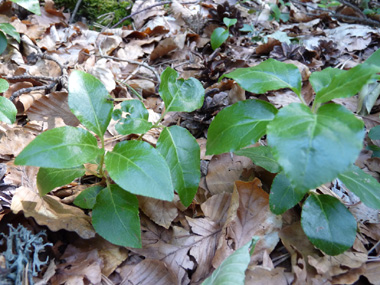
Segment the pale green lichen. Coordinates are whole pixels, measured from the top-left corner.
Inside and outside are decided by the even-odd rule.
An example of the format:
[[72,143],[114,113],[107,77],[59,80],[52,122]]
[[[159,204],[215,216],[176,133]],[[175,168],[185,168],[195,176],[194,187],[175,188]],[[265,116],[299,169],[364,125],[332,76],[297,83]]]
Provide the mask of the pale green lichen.
[[[7,249],[2,254],[5,258],[6,264],[6,268],[0,268],[0,284],[22,284],[23,276],[28,276],[28,280],[29,284],[33,284],[33,276],[37,276],[38,272],[40,272],[42,266],[47,264],[48,258],[44,261],[39,260],[39,253],[43,252],[46,246],[52,246],[52,243],[43,243],[43,236],[46,236],[45,231],[34,234],[23,226],[20,223],[16,229],[11,225],[9,225],[9,234],[7,235],[0,233],[1,238],[0,243],[1,246],[5,241]],[[26,269],[28,274],[24,274]]]

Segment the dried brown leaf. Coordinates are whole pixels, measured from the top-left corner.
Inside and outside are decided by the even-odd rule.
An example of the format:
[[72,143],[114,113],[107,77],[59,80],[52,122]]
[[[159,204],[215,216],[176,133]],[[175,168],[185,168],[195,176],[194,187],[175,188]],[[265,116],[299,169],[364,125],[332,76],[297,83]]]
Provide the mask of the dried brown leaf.
[[218,155],[214,155],[212,158],[208,167],[208,172],[206,178],[207,187],[212,194],[217,194],[226,192],[228,193],[232,193],[234,186],[234,182],[238,180],[248,180],[253,173],[253,169],[254,165],[250,159],[246,157],[232,155],[228,153]]
[[120,285],[141,284],[152,284],[159,285],[176,284],[177,282],[176,277],[174,272],[166,266],[164,262],[157,260],[146,259],[141,262],[135,265],[129,265],[123,266],[120,270],[120,274],[123,279]]
[[51,279],[52,284],[84,284],[88,282],[88,280],[92,284],[100,284],[102,278],[101,273],[102,263],[102,259],[100,258],[96,249],[93,249],[89,251],[85,251],[70,244],[69,244],[61,258],[62,262],[58,264],[56,271],[56,275]]
[[279,241],[278,232],[282,225],[281,217],[274,215],[269,208],[269,195],[261,187],[261,182],[257,177],[251,182],[236,181],[233,194],[231,198],[231,204],[228,213],[227,220],[223,228],[223,234],[220,238],[217,251],[213,260],[213,265],[215,268],[219,266],[221,262],[235,250],[241,247],[253,238],[253,236],[258,236],[260,239],[255,248],[255,251],[251,258],[252,262],[262,261],[264,251],[271,252],[275,247]]
[[178,213],[178,209],[173,202],[164,201],[142,196],[138,196],[139,204],[140,209],[152,220],[157,224],[167,229],[169,228],[173,220],[177,217]]
[[91,218],[85,214],[81,209],[63,204],[57,200],[52,196],[47,195],[40,197],[38,193],[34,192],[31,188],[29,188],[23,186],[18,188],[15,195],[12,200],[11,209],[15,214],[22,211],[26,217],[33,217],[39,225],[46,225],[51,231],[57,231],[62,229],[75,232],[84,239],[88,239],[95,236],[95,232],[91,224]]
[[81,123],[79,121],[70,110],[68,103],[68,92],[53,92],[53,93],[43,97],[33,104],[33,105],[27,112],[28,117],[32,120],[48,122],[48,129],[53,129],[53,128],[67,125],[70,126],[77,126]]

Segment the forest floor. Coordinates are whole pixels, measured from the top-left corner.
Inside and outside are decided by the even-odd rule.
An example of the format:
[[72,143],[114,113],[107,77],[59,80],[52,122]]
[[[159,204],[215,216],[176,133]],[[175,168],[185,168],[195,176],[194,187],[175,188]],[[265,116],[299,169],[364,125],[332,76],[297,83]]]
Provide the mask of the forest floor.
[[[81,22],[68,23],[71,15],[56,9],[51,1],[45,1],[41,16],[31,14],[24,18],[15,16],[14,8],[1,4],[0,22],[12,24],[21,35],[21,43],[11,40],[6,50],[0,57],[0,75],[10,83],[10,87],[2,96],[9,98],[24,87],[14,101],[18,111],[16,124],[0,124],[0,190],[0,232],[8,236],[9,226],[21,224],[35,234],[45,230],[44,242],[50,243],[40,258],[48,261],[33,279],[38,284],[200,284],[236,249],[256,236],[260,238],[246,273],[246,284],[367,284],[380,284],[380,217],[378,211],[367,207],[337,181],[323,185],[314,191],[338,197],[356,218],[359,228],[354,246],[343,254],[332,257],[315,248],[306,237],[300,225],[300,207],[296,206],[281,216],[274,215],[269,208],[269,190],[275,175],[256,165],[249,158],[228,154],[210,156],[205,154],[208,127],[217,113],[233,103],[251,98],[258,98],[271,103],[279,109],[300,99],[287,88],[258,95],[245,91],[232,80],[217,81],[222,75],[240,67],[254,66],[269,58],[297,65],[302,75],[302,93],[312,94],[308,79],[311,73],[330,67],[349,69],[363,62],[380,47],[380,15],[368,17],[355,5],[343,0],[331,8],[316,6],[320,1],[261,1],[221,1],[213,0],[186,2],[174,1],[170,4],[152,0],[137,0],[133,5],[131,26],[93,30]],[[96,234],[91,224],[91,212],[74,206],[73,201],[83,190],[99,182],[91,173],[42,197],[38,193],[36,181],[38,167],[14,165],[14,158],[41,132],[61,126],[78,126],[79,122],[68,107],[68,77],[74,69],[90,73],[102,81],[117,106],[123,100],[136,97],[135,92],[141,95],[153,121],[158,119],[163,110],[163,101],[158,95],[161,73],[169,66],[176,70],[181,78],[195,77],[205,88],[205,102],[202,108],[191,113],[170,112],[165,117],[163,125],[179,125],[189,130],[195,137],[201,148],[201,182],[193,202],[187,209],[178,201],[165,202],[139,196],[143,248],[137,249],[113,245]],[[380,124],[380,91],[362,100],[357,96],[332,101],[344,106],[363,120],[367,131]],[[379,141],[373,141],[366,136],[365,145],[355,165],[380,180],[380,161],[367,146],[380,146]],[[223,17],[238,19],[230,31],[230,37],[216,50],[211,49],[210,36],[215,28],[224,26]],[[120,136],[115,130],[115,123],[111,122],[106,134],[106,151],[122,140],[135,139],[136,135]],[[154,146],[162,129],[152,129],[142,139]],[[5,258],[1,257],[0,266],[5,267]],[[310,103],[313,97],[306,97],[305,101]],[[0,269],[0,277],[8,273]],[[6,242],[0,249],[6,250]]]

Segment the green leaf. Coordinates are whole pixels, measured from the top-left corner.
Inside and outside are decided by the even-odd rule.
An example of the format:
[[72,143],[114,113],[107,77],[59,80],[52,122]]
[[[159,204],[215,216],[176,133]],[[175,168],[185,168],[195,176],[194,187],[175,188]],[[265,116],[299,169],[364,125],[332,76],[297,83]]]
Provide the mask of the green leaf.
[[182,79],[177,80],[178,74],[174,69],[168,67],[161,75],[161,84],[159,88],[159,93],[165,104],[166,111],[191,112],[202,107],[204,99],[204,89],[201,83],[196,79],[192,77],[186,80]]
[[376,51],[368,58],[367,59],[364,63],[365,64],[376,65],[374,66],[380,67],[380,49],[376,49],[378,50]]
[[320,249],[328,255],[337,255],[342,253],[353,245],[355,240],[357,227],[356,220],[350,212],[337,198],[327,195],[310,195],[303,206],[301,218],[301,223],[305,233],[314,246]]
[[8,23],[0,23],[0,30],[1,30],[6,34],[10,36],[16,40],[16,41],[20,43],[20,34],[17,32],[15,27]]
[[237,150],[254,143],[266,133],[267,124],[274,119],[277,110],[274,106],[267,102],[259,100],[248,100],[238,102],[220,111],[212,122],[208,130],[207,149],[207,154],[218,154]]
[[27,165],[51,168],[70,168],[79,166],[96,158],[102,152],[98,147],[96,138],[86,130],[69,126],[65,126],[46,131],[42,133],[38,136],[19,154],[15,160],[15,165]]
[[102,82],[95,77],[82,71],[74,70],[69,77],[69,96],[68,101],[70,109],[73,113],[85,127],[97,134],[98,136],[103,137],[104,134],[111,119],[111,114],[113,107],[113,103],[109,100],[107,100],[109,97],[108,93]]
[[7,81],[4,79],[0,78],[0,93],[2,93],[8,90],[9,89],[9,85],[8,81]]
[[304,196],[310,189],[305,189],[302,191],[294,188],[291,184],[289,180],[282,171],[281,173],[277,174],[272,184],[270,194],[269,201],[270,209],[274,214],[278,215],[282,214],[297,204]]
[[95,185],[84,190],[76,197],[73,203],[77,206],[83,209],[93,209],[94,206],[96,202],[96,198],[97,196],[104,187],[105,186]]
[[[8,99],[4,97],[0,96],[0,121],[2,121],[8,124],[11,124],[15,122],[17,113],[17,110],[14,104]],[[1,85],[1,80],[0,83]]]
[[339,175],[338,177],[345,185],[348,189],[359,197],[361,201],[368,207],[376,209],[380,209],[380,185],[377,180],[370,175],[366,173],[353,164],[349,170]]
[[37,0],[10,0],[13,2],[19,5],[29,11],[37,15],[41,15],[40,7],[39,5],[39,1]]
[[230,35],[228,30],[221,27],[219,27],[215,29],[214,30],[210,38],[212,50],[213,49],[214,50],[218,48],[228,39],[229,35]]
[[131,193],[163,200],[172,201],[174,196],[173,186],[171,180],[170,170],[165,160],[157,150],[147,143],[139,141],[124,141],[116,144],[112,152],[107,152],[105,159],[106,168],[113,180],[120,186]]
[[271,146],[273,155],[275,157],[293,186],[302,189],[312,189],[332,180],[337,177],[340,173],[346,171],[351,164],[355,161],[362,147],[362,143],[364,136],[364,125],[362,121],[358,119],[349,111],[342,106],[335,104],[326,104],[319,108],[316,114],[312,113],[308,107],[302,104],[293,103],[282,108],[278,113],[274,120],[270,122],[267,128],[267,137],[269,146]]
[[210,285],[229,284],[234,285],[239,284],[244,285],[245,277],[245,272],[248,267],[250,260],[250,256],[249,249],[250,247],[254,248],[259,238],[255,237],[249,242],[237,250],[224,260],[216,270],[212,274],[212,275],[202,282],[202,285]]
[[334,77],[341,74],[345,74],[347,71],[335,68],[333,68],[329,67],[321,71],[314,72],[310,75],[309,80],[315,92],[317,93],[324,88],[326,88],[331,82]]
[[[138,100],[128,100],[121,103],[121,109],[114,109],[112,116],[114,120],[119,120],[115,127],[119,134],[125,135],[132,134],[139,134],[144,133],[151,129],[152,123],[148,122],[149,114],[148,110],[147,110],[142,102]],[[128,114],[125,116],[123,116],[123,112]]]
[[235,154],[236,155],[241,156],[245,156],[249,158],[253,161],[253,163],[263,168],[272,173],[277,173],[281,171],[280,165],[277,162],[274,158],[271,151],[270,147],[266,146],[260,146],[258,147],[254,147],[242,149],[234,152]]
[[225,77],[233,79],[244,89],[252,93],[261,94],[273,90],[277,90],[283,88],[291,88],[296,94],[300,95],[301,89],[301,75],[298,69],[295,65],[283,63],[273,59],[269,59],[257,65],[247,68],[239,68],[230,73],[223,75],[219,80]]
[[6,48],[8,43],[7,39],[5,35],[1,30],[0,32],[0,55],[4,52]]
[[237,23],[237,19],[232,19],[225,17],[223,19],[224,24],[228,27],[228,28]]
[[373,140],[380,140],[380,125],[378,125],[372,128],[371,129],[368,134],[369,138]]
[[177,126],[172,126],[163,130],[157,142],[157,149],[165,159],[170,169],[173,185],[178,194],[183,205],[187,207],[191,204],[199,186],[200,178],[200,148],[194,137],[184,128]]
[[92,213],[92,223],[97,233],[110,242],[116,245],[137,248],[142,248],[141,239],[140,223],[138,205],[138,201],[135,195],[133,195],[122,189],[117,185],[113,184],[101,191],[98,195]]
[[84,165],[76,168],[65,169],[47,168],[41,167],[38,172],[37,177],[37,187],[41,196],[45,195],[55,188],[61,186],[65,185],[71,182],[76,178],[83,176],[85,174],[85,170]]
[[336,98],[345,98],[353,96],[358,93],[361,89],[376,73],[380,72],[380,68],[373,65],[360,64],[349,70],[345,72],[335,75],[332,79],[330,84],[316,92],[315,102],[320,103],[324,103]]
[[380,147],[379,147],[375,145],[368,145],[367,148],[368,149],[372,151],[373,153],[372,152],[372,157],[380,157]]

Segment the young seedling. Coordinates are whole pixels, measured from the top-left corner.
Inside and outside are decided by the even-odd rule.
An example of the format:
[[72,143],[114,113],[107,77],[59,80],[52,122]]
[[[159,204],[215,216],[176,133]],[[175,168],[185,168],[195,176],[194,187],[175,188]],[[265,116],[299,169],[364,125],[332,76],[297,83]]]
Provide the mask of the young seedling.
[[[261,94],[271,90],[289,88],[296,93],[302,103],[293,103],[278,110],[271,103],[254,99],[238,102],[220,111],[211,124],[208,133],[207,154],[218,154],[229,152],[249,157],[255,163],[273,173],[278,173],[273,182],[270,195],[270,207],[272,212],[279,215],[296,205],[307,195],[302,205],[302,215],[301,222],[305,233],[313,244],[327,254],[334,255],[342,253],[353,245],[356,235],[357,225],[354,217],[337,198],[327,195],[318,195],[312,190],[323,184],[338,178],[347,188],[358,196],[364,204],[371,208],[380,209],[380,184],[372,177],[353,165],[363,146],[364,132],[364,123],[341,105],[328,102],[336,98],[346,98],[356,95],[365,84],[377,76],[380,71],[380,49],[365,62],[347,71],[330,68],[312,74],[309,80],[316,94],[313,105],[310,109],[301,95],[301,74],[296,66],[269,59],[254,67],[237,69],[222,76],[233,79],[244,89],[256,94]],[[266,133],[268,146],[244,148],[256,142]]]
[[201,107],[204,99],[204,90],[200,82],[193,78],[185,79],[177,79],[179,73],[169,67],[162,73],[159,93],[163,100],[166,108],[158,121],[153,124],[148,121],[148,112],[142,102],[138,100],[123,101],[120,109],[113,110],[113,104],[103,84],[96,78],[89,74],[79,71],[73,71],[69,78],[69,108],[86,129],[67,126],[46,131],[35,138],[15,159],[16,165],[29,165],[41,167],[37,176],[37,185],[41,195],[45,195],[56,187],[64,185],[85,174],[84,163],[98,164],[98,170],[96,175],[102,179],[101,185],[91,187],[82,192],[73,203],[87,209],[92,209],[92,222],[96,232],[112,243],[123,246],[141,248],[141,238],[137,194],[161,200],[172,201],[176,190],[182,203],[186,207],[190,205],[197,191],[200,178],[200,148],[194,137],[185,129],[179,126],[165,127],[158,140],[156,148],[140,140],[122,141],[116,144],[112,151],[106,152],[104,136],[112,116],[117,121],[116,130],[121,134],[143,134],[153,128],[162,127],[160,123],[166,114],[171,111],[191,112]]
[[213,32],[211,36],[211,46],[213,50],[217,49],[218,48],[227,40],[230,35],[229,30],[229,28],[237,23],[237,19],[222,18],[224,23],[227,27],[227,29],[220,27],[216,28]]

